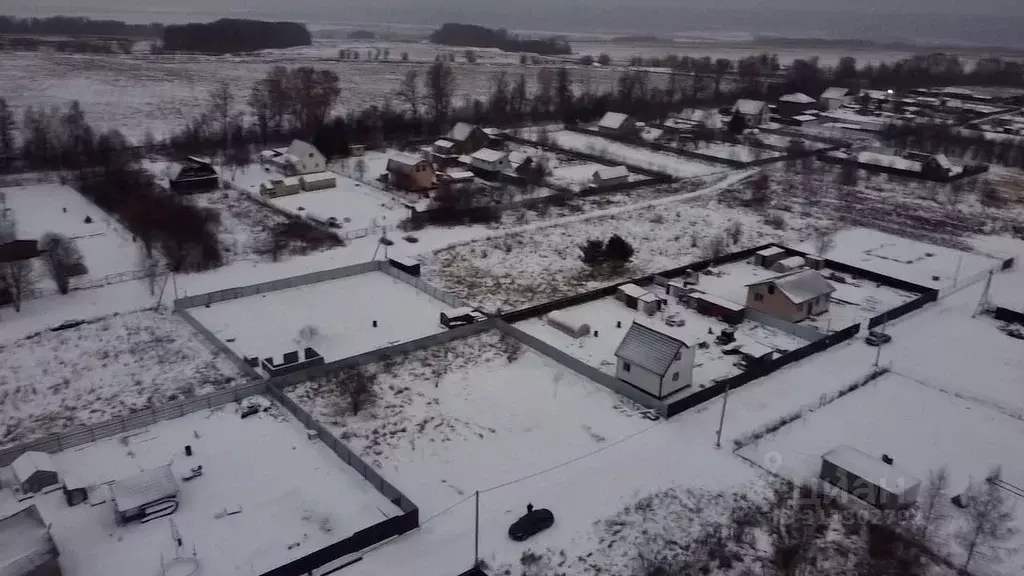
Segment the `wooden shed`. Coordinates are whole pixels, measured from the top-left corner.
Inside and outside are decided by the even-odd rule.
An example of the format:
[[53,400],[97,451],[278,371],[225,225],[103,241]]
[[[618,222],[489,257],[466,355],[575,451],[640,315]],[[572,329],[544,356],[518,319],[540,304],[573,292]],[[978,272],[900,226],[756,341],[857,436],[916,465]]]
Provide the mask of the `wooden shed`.
[[836,448],[823,455],[819,475],[820,479],[827,482],[875,507],[885,509],[897,509],[910,507],[916,503],[921,483],[919,479],[891,464],[851,447],[843,445]]
[[60,483],[59,474],[49,454],[35,451],[28,451],[15,459],[11,466],[16,486],[22,493],[27,494],[39,492]]

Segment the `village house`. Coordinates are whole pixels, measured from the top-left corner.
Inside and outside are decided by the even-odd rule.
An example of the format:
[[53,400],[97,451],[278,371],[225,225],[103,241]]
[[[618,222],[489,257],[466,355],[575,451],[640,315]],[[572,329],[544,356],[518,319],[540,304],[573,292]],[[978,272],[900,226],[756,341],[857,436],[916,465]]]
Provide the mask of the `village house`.
[[169,184],[172,191],[184,195],[206,192],[219,188],[220,182],[217,172],[209,161],[191,155],[184,162],[172,168],[169,174]]
[[817,270],[803,269],[749,284],[746,306],[751,309],[795,323],[815,315],[828,312],[830,303],[830,295],[836,290]]
[[597,124],[598,132],[602,134],[617,137],[630,137],[636,133],[636,123],[631,117],[625,114],[616,112],[607,112]]
[[42,491],[49,487],[58,485],[60,481],[59,474],[49,454],[36,451],[27,451],[14,460],[11,466],[14,478],[14,487],[24,494],[30,494]]
[[387,171],[389,184],[400,189],[412,192],[422,192],[436,187],[436,178],[433,166],[424,159],[404,153],[398,153],[388,158]]
[[301,190],[301,183],[299,179],[294,177],[284,177],[282,178],[273,178],[260,184],[260,194],[265,197],[274,198],[298,194]]
[[799,116],[810,110],[817,109],[818,101],[805,94],[797,92],[784,95],[780,97],[777,106],[777,111],[780,116],[789,117]]
[[770,108],[766,102],[762,101],[746,99],[741,99],[736,102],[733,111],[733,115],[738,114],[742,116],[747,127],[751,129],[770,122],[771,116]]
[[819,98],[819,105],[826,110],[835,110],[852,101],[851,90],[841,87],[830,87],[823,92]]
[[487,148],[483,148],[470,155],[470,169],[479,176],[486,178],[494,178],[506,171],[511,170],[511,165],[508,153]]
[[463,122],[459,122],[454,126],[450,132],[444,139],[454,144],[454,153],[457,155],[470,155],[486,146],[489,140],[488,135],[479,127],[475,125]]
[[456,149],[456,144],[450,140],[441,138],[435,141],[430,148],[430,154],[434,163],[443,168],[455,163],[460,155]]
[[596,188],[607,188],[613,186],[620,185],[628,182],[630,174],[627,166],[617,166],[615,167],[603,167],[595,171],[592,176],[591,181],[592,186]]
[[694,348],[681,340],[650,327],[634,321],[616,350],[615,355],[617,360],[616,377],[656,398],[663,398],[691,385],[695,354]]
[[322,172],[326,170],[326,158],[315,146],[300,140],[294,140],[286,151],[269,159],[269,163],[286,175],[293,176]]

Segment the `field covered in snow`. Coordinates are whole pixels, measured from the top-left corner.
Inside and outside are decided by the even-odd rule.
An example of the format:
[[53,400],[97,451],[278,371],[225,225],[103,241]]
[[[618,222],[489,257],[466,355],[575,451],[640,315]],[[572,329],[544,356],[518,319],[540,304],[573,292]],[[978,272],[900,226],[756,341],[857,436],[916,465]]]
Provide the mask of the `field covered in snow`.
[[193,308],[190,312],[215,335],[242,356],[271,357],[279,358],[286,352],[312,346],[328,362],[437,333],[445,329],[439,322],[440,313],[448,308],[444,303],[385,273],[374,271],[367,273],[218,303],[208,307]]
[[333,217],[340,221],[342,231],[348,228],[355,229],[364,228],[372,225],[381,226],[395,226],[409,215],[409,210],[392,196],[382,191],[343,176],[338,175],[336,188],[308,192],[272,199],[272,203],[288,211],[301,216],[319,218],[322,222]]
[[56,332],[48,331],[0,346],[0,443],[5,446],[64,431],[77,426],[96,423],[167,403],[239,384],[240,378],[235,366],[206,347],[192,328],[175,316],[149,311],[111,316],[73,328]]
[[[241,420],[237,403],[202,411],[54,455],[54,463],[63,476],[76,478],[87,485],[98,485],[131,477],[143,471],[169,464],[179,480],[195,466],[202,466],[202,475],[187,482],[179,481],[178,509],[170,518],[116,525],[111,504],[67,506],[60,491],[34,497],[30,502],[17,502],[9,490],[0,490],[0,518],[29,504],[37,505],[59,548],[62,573],[69,576],[95,576],[130,573],[163,574],[160,563],[183,557],[198,560],[199,574],[257,575],[349,536],[350,534],[401,512],[320,441],[307,439],[304,427],[280,407],[262,399],[268,410]],[[194,452],[187,457],[182,448],[189,444]],[[167,575],[188,573],[168,568]],[[182,539],[179,547],[172,537],[176,532]]]
[[[722,171],[722,167],[672,154],[626,144],[598,136],[565,130],[545,132],[544,135],[550,142],[567,149],[601,156],[611,163],[622,162],[635,165],[681,178],[700,176]],[[523,137],[535,140],[541,137],[539,132],[524,131]]]

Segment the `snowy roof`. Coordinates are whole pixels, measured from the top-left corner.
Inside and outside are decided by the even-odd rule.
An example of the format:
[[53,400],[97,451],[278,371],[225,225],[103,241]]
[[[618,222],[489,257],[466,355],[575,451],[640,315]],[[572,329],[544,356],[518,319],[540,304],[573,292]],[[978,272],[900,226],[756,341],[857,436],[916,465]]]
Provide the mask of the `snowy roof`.
[[439,139],[433,143],[433,146],[439,148],[450,148],[456,145],[452,141],[444,139]]
[[170,465],[166,465],[161,467],[145,471],[135,476],[118,481],[111,485],[111,489],[116,509],[121,512],[129,511],[162,499],[175,496],[180,492]]
[[35,569],[58,555],[47,527],[36,506],[33,505],[0,520],[0,576],[19,576],[32,573]]
[[785,253],[785,250],[776,246],[766,248],[755,253],[762,256],[773,256]]
[[294,154],[289,153],[285,153],[280,155],[273,158],[274,161],[280,164],[289,163],[289,162],[295,164],[299,162],[299,158]]
[[652,302],[656,302],[663,299],[651,292],[647,292],[646,294],[642,295],[637,298],[639,301],[647,303]]
[[840,99],[845,97],[849,94],[850,90],[846,88],[840,87],[830,87],[824,91],[821,95],[821,99]]
[[526,153],[521,151],[511,151],[508,156],[511,163],[516,165],[521,164],[532,158]]
[[619,291],[631,297],[639,298],[649,292],[645,289],[632,283],[628,283],[623,285],[618,288],[618,292]]
[[270,151],[277,153],[275,154],[279,155],[284,154],[289,150],[285,147],[281,147],[279,148],[275,148]]
[[484,128],[483,131],[484,133],[489,135],[490,136],[494,136],[499,135],[503,132],[500,129],[492,127],[488,127],[490,128]]
[[394,168],[400,171],[408,171],[414,168],[420,163],[425,162],[422,158],[401,152],[391,155],[388,160],[387,168],[390,172]]
[[733,311],[743,311],[746,307],[716,296],[711,294],[701,292],[701,293],[695,295],[696,298],[718,306],[725,309]]
[[792,269],[801,267],[806,265],[806,262],[804,258],[800,256],[791,256],[778,261],[776,264],[786,268]]
[[877,90],[864,90],[863,93],[870,97],[868,98],[885,100],[890,98],[891,96],[887,91]]
[[797,92],[784,95],[778,99],[780,102],[801,104],[815,103],[817,101],[805,94]]
[[301,176],[301,179],[306,182],[320,182],[331,181],[336,179],[336,174],[329,172],[321,172],[319,173],[309,174]]
[[471,157],[474,159],[490,163],[499,162],[508,156],[505,152],[495,150],[487,148],[483,148],[473,153]]
[[816,116],[805,114],[800,114],[802,115],[793,116],[793,119],[802,122],[810,122],[818,119]]
[[610,180],[629,176],[629,169],[625,166],[617,166],[613,167],[606,167],[596,170],[594,174],[594,178],[600,180]]
[[767,346],[755,342],[741,345],[740,348],[742,354],[759,359],[774,354],[775,350]]
[[448,138],[454,141],[459,142],[467,140],[471,135],[473,131],[477,129],[476,125],[463,122],[458,122],[452,129],[448,136]]
[[322,156],[319,150],[313,145],[301,140],[293,140],[287,151],[290,154],[298,158],[307,158],[311,154],[318,156]]
[[735,105],[735,110],[741,114],[748,115],[752,115],[761,114],[767,105],[767,103],[763,101],[744,99],[738,99]]
[[462,307],[456,308],[449,310],[444,313],[448,318],[452,318],[459,317],[471,314],[474,312],[474,308],[468,307]]
[[823,455],[822,459],[839,467],[892,493],[902,493],[915,486],[920,484],[920,480],[899,468],[885,463],[880,459],[849,446],[841,445]]
[[598,123],[599,127],[610,129],[618,129],[630,118],[626,114],[615,112],[607,112]]
[[26,481],[34,474],[39,471],[53,472],[57,471],[49,454],[36,451],[30,451],[24,453],[20,456],[11,464],[11,468],[15,476],[19,483]]
[[835,292],[834,286],[829,282],[816,270],[800,270],[752,283],[747,286],[758,286],[771,283],[775,285],[793,304],[800,304],[821,296]]
[[468,155],[462,155],[457,158],[458,162],[465,164],[471,164],[472,162],[472,157]]
[[300,186],[300,179],[296,177],[285,177],[283,180],[283,184],[286,186]]
[[449,179],[458,181],[465,180],[471,180],[475,178],[475,174],[470,171],[450,171],[445,174]]
[[616,350],[615,355],[622,359],[659,375],[665,375],[681,349],[689,347],[683,341],[634,321],[629,330]]
[[267,160],[275,158],[281,154],[281,153],[275,150],[265,150],[260,153],[260,158]]
[[943,154],[938,154],[933,157],[937,164],[943,168],[948,170],[952,170],[952,165],[949,160],[947,156]]

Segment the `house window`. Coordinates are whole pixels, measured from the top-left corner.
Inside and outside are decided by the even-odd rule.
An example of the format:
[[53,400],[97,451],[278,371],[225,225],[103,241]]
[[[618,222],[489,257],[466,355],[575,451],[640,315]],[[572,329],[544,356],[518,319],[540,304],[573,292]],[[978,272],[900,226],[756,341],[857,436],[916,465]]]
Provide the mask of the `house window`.
[[311,151],[308,155],[309,158],[313,158],[314,156],[314,155]]
[[755,302],[762,302],[764,299],[763,294],[759,293],[755,293],[754,298]]
[[631,366],[629,362],[623,362],[623,370],[626,372],[630,372],[631,368]]
[[679,379],[679,372],[677,371],[678,372],[674,372],[672,376],[672,380],[673,382],[677,382]]
[[775,286],[771,284],[769,286],[768,284],[767,291],[770,296],[771,295],[775,294]]

